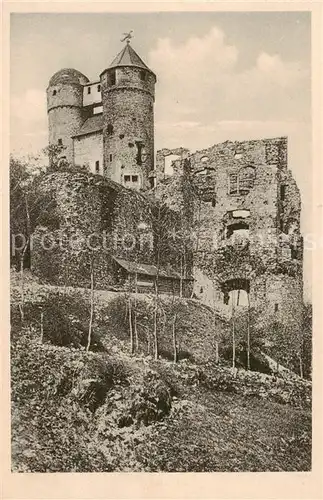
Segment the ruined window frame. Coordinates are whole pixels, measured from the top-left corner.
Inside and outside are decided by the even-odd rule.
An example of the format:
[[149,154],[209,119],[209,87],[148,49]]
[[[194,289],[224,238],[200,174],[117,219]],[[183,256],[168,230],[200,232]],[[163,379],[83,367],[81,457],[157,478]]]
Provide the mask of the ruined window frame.
[[229,174],[228,181],[228,191],[230,195],[243,195],[247,194],[252,190],[254,186],[255,176],[256,175],[254,167],[250,165],[240,168],[238,172],[233,172]]

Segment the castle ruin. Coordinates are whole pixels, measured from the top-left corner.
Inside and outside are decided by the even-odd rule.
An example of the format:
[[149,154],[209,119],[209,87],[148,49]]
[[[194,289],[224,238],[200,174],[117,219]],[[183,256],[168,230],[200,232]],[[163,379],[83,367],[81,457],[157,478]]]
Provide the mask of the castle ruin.
[[[299,342],[299,338],[303,301],[303,243],[300,231],[301,200],[299,190],[288,166],[288,145],[285,137],[237,142],[228,141],[194,153],[184,148],[161,150],[154,154],[154,108],[156,76],[128,43],[94,83],[75,69],[61,69],[51,78],[47,90],[49,129],[49,145],[62,145],[60,160],[77,167],[84,167],[99,180],[89,185],[83,174],[52,174],[51,190],[55,187],[56,210],[60,221],[54,231],[62,227],[84,232],[84,224],[88,231],[107,229],[112,234],[125,223],[129,230],[143,224],[153,236],[154,230],[148,215],[155,201],[167,205],[173,216],[171,229],[178,232],[183,216],[191,232],[190,242],[185,241],[186,251],[184,257],[166,243],[163,252],[162,273],[165,279],[164,291],[194,297],[226,317],[234,307],[244,306],[256,310],[264,318],[275,318],[287,326],[292,342]],[[152,286],[156,274],[156,248],[134,257],[131,252],[110,250],[101,256],[99,287],[104,288],[116,283],[115,265],[125,273],[141,273],[143,291]],[[32,261],[36,273],[46,268],[41,253],[35,250]],[[63,270],[71,254],[57,256],[56,268]],[[81,284],[81,276],[76,267],[72,284]],[[184,294],[178,283],[181,278],[186,282]],[[135,214],[133,208],[137,204],[142,208]]]

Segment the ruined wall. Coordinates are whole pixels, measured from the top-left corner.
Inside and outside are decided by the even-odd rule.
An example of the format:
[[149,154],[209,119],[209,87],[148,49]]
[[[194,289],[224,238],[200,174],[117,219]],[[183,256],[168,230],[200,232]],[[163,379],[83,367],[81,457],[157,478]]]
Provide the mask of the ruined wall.
[[[53,284],[86,287],[90,286],[91,263],[94,263],[96,288],[105,289],[116,281],[113,256],[136,262],[156,265],[158,253],[160,265],[167,266],[180,273],[180,263],[178,259],[178,252],[172,241],[172,230],[176,225],[178,218],[174,212],[160,212],[160,218],[156,216],[157,204],[141,194],[117,184],[101,176],[84,173],[63,172],[47,175],[43,181],[42,188],[45,204],[47,198],[55,201],[54,205],[48,209],[52,213],[52,217],[37,227],[33,237],[32,255],[31,259],[33,272],[41,278]],[[162,245],[157,245],[161,226],[167,236],[160,239]]]
[[[102,175],[104,174],[103,163],[103,137],[101,132],[97,132],[92,134],[83,136],[75,137],[74,140],[74,161],[76,166],[82,166],[84,165],[88,166],[90,172],[95,173],[99,173]],[[96,162],[99,161],[99,172],[96,171]]]
[[[174,171],[172,176],[164,178],[161,174],[164,156],[180,150],[163,150],[158,154],[159,183],[155,191],[171,204],[181,206],[186,196],[186,209],[193,211],[192,232],[194,257],[195,279],[194,293],[205,303],[214,307],[224,317],[228,315],[228,306],[224,302],[227,293],[239,288],[250,294],[250,305],[255,308],[264,321],[274,320],[288,327],[285,333],[298,350],[302,308],[302,241],[299,224],[301,207],[299,191],[291,174],[287,169],[287,138],[278,138],[240,142],[226,142],[190,155],[188,159],[189,168],[183,169],[184,161],[177,160],[173,163]],[[185,177],[190,189],[183,193],[183,181]]]

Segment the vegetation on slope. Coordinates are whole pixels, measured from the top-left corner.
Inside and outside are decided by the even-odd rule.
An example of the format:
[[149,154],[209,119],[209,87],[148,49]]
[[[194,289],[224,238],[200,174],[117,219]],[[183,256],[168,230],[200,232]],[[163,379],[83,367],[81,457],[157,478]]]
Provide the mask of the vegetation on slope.
[[[23,332],[12,342],[12,467],[14,471],[33,471],[42,472],[57,471],[223,471],[310,470],[311,445],[310,389],[294,382],[288,388],[285,381],[274,381],[270,376],[264,384],[253,373],[254,381],[241,376],[236,383],[230,369],[201,367],[184,360],[175,365],[166,361],[117,354],[85,352],[85,350],[42,344],[30,337],[29,332]],[[291,397],[291,388],[299,393],[297,397]],[[267,382],[274,391],[263,390]]]

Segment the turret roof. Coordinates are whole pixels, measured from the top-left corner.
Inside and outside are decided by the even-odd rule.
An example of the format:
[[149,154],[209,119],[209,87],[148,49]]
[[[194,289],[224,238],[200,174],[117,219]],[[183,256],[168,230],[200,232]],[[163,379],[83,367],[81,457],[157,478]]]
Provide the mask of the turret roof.
[[71,84],[75,83],[85,85],[89,82],[89,79],[83,74],[79,71],[73,68],[63,68],[54,74],[51,78],[49,82],[49,86],[60,84]]
[[150,69],[143,61],[128,42],[123,49],[118,54],[114,59],[108,68],[109,69],[119,67],[131,66],[144,69],[148,71],[153,74],[154,74]]

